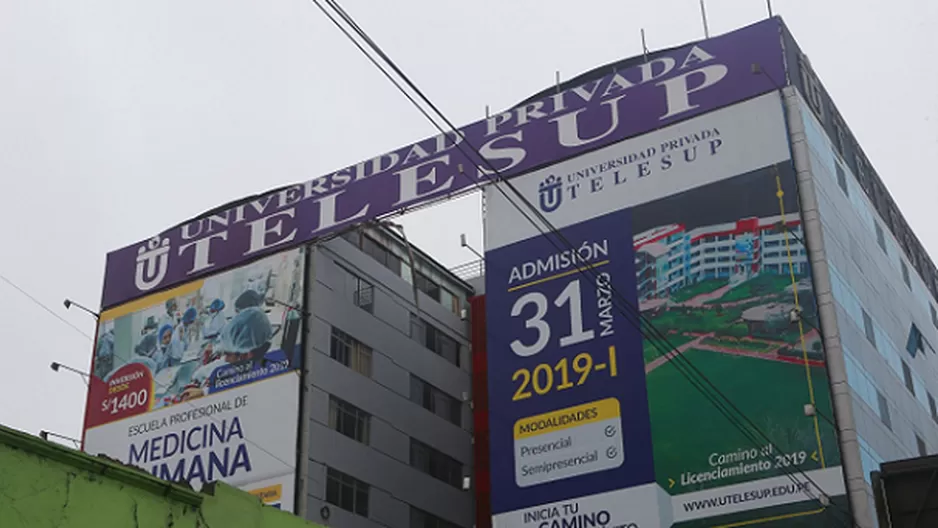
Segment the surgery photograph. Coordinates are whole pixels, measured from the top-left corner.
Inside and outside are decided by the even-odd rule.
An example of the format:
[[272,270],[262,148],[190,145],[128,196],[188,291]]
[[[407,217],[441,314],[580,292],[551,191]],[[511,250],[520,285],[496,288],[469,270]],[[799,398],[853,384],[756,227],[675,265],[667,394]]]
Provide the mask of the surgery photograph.
[[102,314],[93,364],[93,375],[110,386],[112,378],[128,365],[139,364],[148,370],[153,380],[152,410],[257,381],[298,368],[301,351],[304,254],[300,249],[283,252],[213,276],[115,308]]

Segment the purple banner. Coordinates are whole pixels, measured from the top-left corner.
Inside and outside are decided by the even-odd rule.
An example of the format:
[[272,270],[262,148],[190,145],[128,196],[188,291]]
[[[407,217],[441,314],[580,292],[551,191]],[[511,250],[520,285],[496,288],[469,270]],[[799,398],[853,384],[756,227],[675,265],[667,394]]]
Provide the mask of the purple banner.
[[[343,228],[488,182],[489,163],[507,178],[770,91],[785,80],[779,21],[770,19],[721,36],[652,55],[649,61],[512,109],[460,129],[464,139],[454,133],[433,137],[357,164],[334,173],[267,194],[212,215],[195,219],[145,241],[108,253],[101,308],[107,308],[141,296],[204,276],[264,255],[305,243]],[[752,64],[759,64],[764,73],[753,73]]]

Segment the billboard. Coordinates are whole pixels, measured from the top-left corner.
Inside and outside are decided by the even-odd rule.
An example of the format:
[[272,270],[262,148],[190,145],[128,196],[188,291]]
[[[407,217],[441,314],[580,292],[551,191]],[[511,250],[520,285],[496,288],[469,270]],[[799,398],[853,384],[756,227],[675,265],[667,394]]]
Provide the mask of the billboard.
[[[780,96],[772,92],[516,178],[512,184],[560,233],[532,224],[495,188],[486,189],[486,302],[493,522],[501,527],[589,525],[631,527],[736,526],[798,518],[807,526],[827,526],[844,515],[841,510],[818,505],[821,492],[845,510],[845,490],[836,435],[831,424],[805,415],[805,404],[812,403],[822,416],[833,417],[808,261],[801,239],[797,194]],[[690,363],[756,426],[744,432],[687,378]],[[670,342],[667,346],[637,330],[637,319],[628,307],[638,310]],[[791,323],[791,311],[801,311],[806,324]]]
[[[770,91],[775,87],[773,79],[785,79],[778,19],[770,19],[721,36],[648,55],[648,61],[624,67],[566,90],[559,91],[463,127],[459,132],[433,137],[314,179],[242,200],[108,254],[102,303],[105,309],[159,290],[178,285],[258,257],[295,246],[376,217],[458,193],[486,180],[493,166],[504,177],[512,177],[576,155]],[[753,64],[760,65],[765,74],[753,75]]]
[[196,483],[221,480],[259,494],[268,502],[292,511],[294,486],[300,374],[303,353],[302,332],[303,293],[305,264],[303,247],[268,256],[250,264],[133,301],[101,313],[85,415],[84,451],[94,454],[103,454],[143,468],[160,478]]

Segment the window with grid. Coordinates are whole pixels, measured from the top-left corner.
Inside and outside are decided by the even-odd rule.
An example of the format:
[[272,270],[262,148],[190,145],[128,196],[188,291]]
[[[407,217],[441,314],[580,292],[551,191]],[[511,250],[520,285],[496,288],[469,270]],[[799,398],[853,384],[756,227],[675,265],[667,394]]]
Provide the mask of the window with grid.
[[345,510],[367,517],[369,509],[368,507],[370,486],[364,482],[332,468],[327,468],[326,501]]
[[367,377],[371,377],[372,371],[372,349],[338,328],[332,327],[330,351],[330,356],[337,361]]
[[365,444],[369,444],[370,430],[370,414],[351,404],[343,400],[330,395],[330,406],[329,423],[330,427],[348,437]]
[[411,437],[410,456],[410,464],[415,468],[435,478],[461,489],[463,473],[463,468],[460,462],[445,454]]
[[411,506],[410,511],[410,528],[461,528],[455,524],[440,518],[418,508]]
[[392,271],[399,276],[401,275],[402,265],[402,260],[387,247],[370,236],[363,235],[361,247],[362,251]]
[[909,272],[908,267],[905,262],[900,259],[900,263],[902,276],[905,283],[907,287],[911,288],[910,276]]
[[438,283],[419,271],[414,270],[414,285],[428,296],[438,302],[441,300],[441,287]]
[[916,434],[916,441],[918,452],[920,456],[927,456],[928,452],[927,451],[927,447],[924,441],[920,436]]
[[431,324],[411,313],[411,337],[432,351],[441,356],[445,359],[458,366],[460,365],[460,346],[457,341]]
[[353,303],[368,312],[373,314],[374,306],[374,285],[343,266],[338,265],[345,275],[345,288],[348,296],[350,292]]
[[456,425],[461,425],[462,421],[461,403],[456,399],[430,384],[415,376],[411,375],[411,383],[410,392],[411,400],[437,415]]

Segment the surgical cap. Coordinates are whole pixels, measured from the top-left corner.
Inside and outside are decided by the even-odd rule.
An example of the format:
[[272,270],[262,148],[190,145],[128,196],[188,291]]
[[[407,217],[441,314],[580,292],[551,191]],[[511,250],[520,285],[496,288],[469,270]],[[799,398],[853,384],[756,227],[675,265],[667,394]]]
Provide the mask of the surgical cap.
[[247,308],[230,320],[223,330],[219,339],[219,347],[224,353],[246,354],[260,348],[269,343],[273,336],[273,329],[266,314],[260,308]]
[[173,331],[173,327],[168,324],[164,324],[160,329],[158,333],[160,340],[162,340],[164,335],[168,332],[172,332]]
[[197,311],[194,307],[190,307],[184,312],[183,319],[183,323],[190,324],[194,322],[197,316]]
[[215,299],[209,306],[210,310],[215,311],[220,311],[224,309],[225,307],[225,303],[220,299]]
[[242,293],[237,299],[235,303],[235,308],[238,310],[242,310],[247,308],[260,306],[262,299],[261,295],[256,290],[249,289]]

